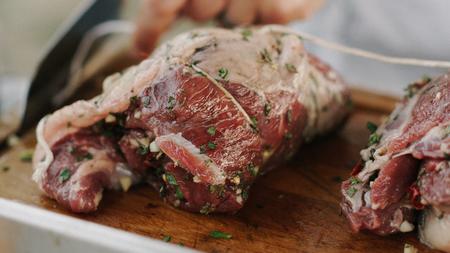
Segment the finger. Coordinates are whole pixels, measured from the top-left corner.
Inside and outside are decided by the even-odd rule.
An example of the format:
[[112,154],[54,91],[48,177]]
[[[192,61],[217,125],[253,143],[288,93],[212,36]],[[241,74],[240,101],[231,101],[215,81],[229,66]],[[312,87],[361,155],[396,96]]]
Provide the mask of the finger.
[[176,18],[186,1],[187,0],[144,0],[140,9],[137,21],[137,28],[134,37],[134,41],[135,47],[138,51],[146,56],[153,50],[161,34],[167,30],[170,25]]
[[260,0],[258,8],[259,21],[263,23],[279,23],[284,24],[296,19],[305,19],[309,17],[322,6],[324,0]]
[[235,25],[249,25],[253,23],[256,17],[257,9],[257,2],[254,0],[230,0],[225,14],[225,18],[227,22]]
[[225,8],[227,1],[228,0],[190,0],[184,9],[185,13],[193,19],[197,21],[206,21],[214,18]]

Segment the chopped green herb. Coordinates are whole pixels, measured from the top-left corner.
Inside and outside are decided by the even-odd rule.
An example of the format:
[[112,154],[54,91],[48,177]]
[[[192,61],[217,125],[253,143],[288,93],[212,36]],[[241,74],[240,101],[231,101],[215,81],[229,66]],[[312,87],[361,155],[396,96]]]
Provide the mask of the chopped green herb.
[[378,133],[374,133],[369,136],[369,140],[368,144],[369,146],[379,143],[379,142],[381,139],[381,135],[376,134]]
[[33,152],[29,150],[27,150],[22,152],[21,152],[20,156],[20,160],[23,162],[31,162],[32,160]]
[[206,45],[196,48],[195,49],[194,54],[199,53],[197,52],[201,52],[207,49],[212,45],[210,44],[206,44]]
[[6,165],[5,165],[1,166],[1,168],[2,172],[6,172],[10,170],[10,167]]
[[349,197],[353,197],[357,191],[356,188],[352,187],[350,187],[346,192]]
[[287,122],[290,123],[292,122],[292,111],[290,108],[287,112],[286,117],[287,115]]
[[444,157],[446,160],[450,160],[450,154],[448,153],[444,153]]
[[201,208],[200,213],[203,214],[207,215],[208,214],[214,210],[213,205],[212,207],[211,203],[208,202]]
[[177,244],[181,247],[184,247],[184,244],[180,242],[180,243]]
[[271,110],[272,109],[270,104],[268,103],[267,102],[264,106],[264,112],[265,116],[268,116]]
[[196,65],[200,63],[202,61],[198,60],[196,60],[191,63],[191,67],[194,65]]
[[416,94],[419,89],[420,88],[418,88],[416,83],[411,83],[413,84],[410,84],[404,89],[405,93],[405,97],[410,98],[411,98]]
[[247,200],[248,198],[248,190],[244,189],[242,191],[242,195],[241,193],[243,200]]
[[214,143],[210,141],[209,141],[207,145],[209,149],[213,150],[217,148],[215,147],[218,146]]
[[287,70],[291,73],[297,73],[297,71],[296,67],[292,64],[286,63],[285,66]]
[[184,199],[184,196],[182,191],[181,191],[180,187],[177,186],[175,192],[175,197],[180,200]]
[[252,31],[249,29],[243,29],[241,33],[241,34],[243,38],[243,40],[248,41],[249,41],[249,37],[253,36],[252,35]]
[[203,154],[206,152],[206,145],[202,144],[204,145],[200,145],[199,150],[200,148],[200,153]]
[[139,145],[139,146],[136,151],[139,155],[143,156],[149,153],[150,150],[148,146],[143,145]]
[[260,52],[260,55],[263,61],[270,64],[272,63],[272,59],[267,49],[264,49],[264,50]]
[[150,104],[150,98],[149,96],[146,96],[142,97],[142,100],[144,107],[148,107]]
[[375,133],[375,132],[377,129],[378,128],[377,125],[372,122],[368,121],[367,123],[367,127],[371,134]]
[[252,124],[256,129],[258,122],[258,121],[256,117],[255,116],[251,116],[253,117],[250,117]]
[[259,168],[252,163],[251,163],[247,166],[247,170],[251,173],[252,176],[257,176],[259,169]]
[[212,136],[214,136],[216,132],[216,128],[213,126],[212,126],[207,129],[207,133]]
[[176,103],[176,101],[174,97],[170,96],[169,96],[168,100],[168,104],[166,108],[166,109],[171,110],[173,109]]
[[374,155],[376,151],[376,149],[372,148],[368,151],[370,152],[370,157],[368,158],[372,161],[374,161],[375,160]]
[[356,185],[361,183],[361,180],[356,177],[351,177],[350,180],[350,184],[352,185]]
[[137,96],[133,96],[129,98],[130,104],[131,105],[135,105],[136,104],[138,99]]
[[166,179],[168,184],[173,185],[178,185],[176,180],[174,176],[168,173],[166,173],[165,176]]
[[163,241],[166,242],[170,242],[172,238],[170,235],[167,235],[163,237]]
[[433,79],[431,77],[427,75],[423,75],[422,78],[422,82],[424,83],[428,83]]
[[221,231],[215,230],[213,231],[211,231],[209,235],[210,235],[210,237],[217,239],[231,239],[232,237],[232,235]]
[[225,78],[227,77],[229,73],[228,69],[224,68],[220,68],[218,71],[218,76],[223,79],[227,79]]
[[212,193],[214,193],[221,197],[223,197],[225,191],[224,186],[225,185],[210,185],[209,187],[209,191]]
[[59,181],[62,183],[68,180],[71,176],[71,171],[68,169],[70,168],[64,167],[62,171],[60,172],[59,177]]

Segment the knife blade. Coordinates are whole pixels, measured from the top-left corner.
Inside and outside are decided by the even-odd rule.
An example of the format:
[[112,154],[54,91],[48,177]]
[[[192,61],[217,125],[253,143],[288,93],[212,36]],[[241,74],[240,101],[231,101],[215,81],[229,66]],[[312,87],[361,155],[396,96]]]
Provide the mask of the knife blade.
[[91,28],[103,22],[118,18],[121,0],[86,0],[81,4],[79,8],[69,20],[62,27],[56,34],[44,56],[38,66],[32,79],[27,96],[27,102],[17,134],[21,135],[30,128],[42,117],[47,113],[55,108],[51,98],[67,84],[69,76],[69,69],[71,60],[74,56],[83,37]]

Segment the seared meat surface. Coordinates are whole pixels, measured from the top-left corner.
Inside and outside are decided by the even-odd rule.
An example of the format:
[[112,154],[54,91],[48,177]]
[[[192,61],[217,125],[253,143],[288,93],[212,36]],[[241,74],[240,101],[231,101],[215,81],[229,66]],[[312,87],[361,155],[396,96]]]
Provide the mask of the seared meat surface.
[[409,232],[415,228],[416,216],[424,209],[420,223],[421,239],[431,246],[445,251],[450,251],[450,220],[449,216],[450,194],[450,81],[449,73],[431,80],[427,78],[409,86],[404,100],[380,127],[370,126],[372,133],[369,139],[369,147],[361,151],[362,160],[353,171],[352,177],[342,184],[343,200],[341,206],[354,231],[367,230],[383,235],[399,232]]
[[256,178],[292,156],[301,143],[331,130],[345,118],[349,111],[349,94],[341,78],[325,64],[305,51],[300,37],[278,32],[276,25],[254,29],[202,29],[183,34],[164,44],[147,60],[121,74],[115,74],[104,81],[104,93],[88,101],[80,101],[59,110],[43,119],[37,129],[38,142],[34,160],[34,179],[43,191],[74,212],[88,212],[96,210],[104,188],[127,190],[134,182],[147,181],[170,203],[183,209],[206,214],[212,212],[237,212],[248,198],[250,187]]

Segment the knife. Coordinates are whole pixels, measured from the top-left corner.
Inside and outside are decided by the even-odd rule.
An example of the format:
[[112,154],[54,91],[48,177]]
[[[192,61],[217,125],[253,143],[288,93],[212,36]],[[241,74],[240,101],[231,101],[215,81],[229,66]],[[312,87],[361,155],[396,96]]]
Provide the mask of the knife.
[[69,69],[71,60],[74,56],[83,37],[91,28],[103,22],[118,18],[121,0],[87,0],[82,2],[79,8],[69,20],[63,25],[61,30],[56,34],[44,56],[39,64],[33,77],[28,92],[26,105],[17,134],[21,135],[34,125],[41,118],[47,113],[56,107],[52,102],[52,97],[65,87],[69,78]]

